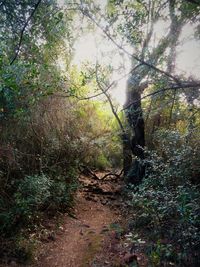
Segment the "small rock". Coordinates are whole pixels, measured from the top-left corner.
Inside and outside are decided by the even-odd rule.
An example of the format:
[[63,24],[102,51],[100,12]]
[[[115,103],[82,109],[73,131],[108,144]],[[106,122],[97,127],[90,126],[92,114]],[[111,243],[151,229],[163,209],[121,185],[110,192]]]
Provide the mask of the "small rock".
[[105,199],[104,199],[100,201],[102,202],[101,203],[104,205],[105,205],[109,202]]
[[109,231],[109,229],[107,228],[105,228],[101,230],[100,234],[104,234],[104,233]]
[[87,233],[90,234],[94,234],[97,233],[93,230],[91,230]]

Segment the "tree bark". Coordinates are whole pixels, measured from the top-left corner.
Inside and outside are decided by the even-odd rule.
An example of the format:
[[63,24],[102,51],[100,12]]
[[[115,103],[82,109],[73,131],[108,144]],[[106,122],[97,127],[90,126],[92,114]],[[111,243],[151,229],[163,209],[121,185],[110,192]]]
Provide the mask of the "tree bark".
[[[138,82],[131,77],[128,82],[127,89],[127,101],[125,106],[128,106],[132,101],[132,103],[126,111],[126,116],[128,120],[131,129],[132,135],[129,139],[131,140],[130,145],[131,150],[133,156],[131,161],[129,160],[127,164],[127,168],[130,168],[126,170],[125,174],[127,177],[128,182],[136,185],[140,183],[145,173],[145,167],[142,161],[144,158],[145,136],[145,133],[143,113],[141,103],[141,93],[148,84],[139,85]],[[126,161],[126,158],[123,159]]]

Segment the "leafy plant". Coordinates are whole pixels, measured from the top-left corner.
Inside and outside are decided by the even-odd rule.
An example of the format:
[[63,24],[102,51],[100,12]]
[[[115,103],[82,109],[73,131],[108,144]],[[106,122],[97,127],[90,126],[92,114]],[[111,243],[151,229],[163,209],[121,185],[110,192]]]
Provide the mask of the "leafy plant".
[[[185,143],[180,135],[167,131],[167,138],[162,138],[159,144],[162,150],[157,149],[159,154],[151,151],[145,161],[147,168],[146,177],[141,185],[136,189],[128,190],[130,199],[128,204],[132,206],[134,213],[134,225],[138,230],[142,228],[145,229],[145,234],[149,241],[151,249],[147,248],[151,260],[154,266],[160,266],[165,262],[173,262],[179,266],[186,264],[194,265],[199,262],[200,234],[199,228],[200,224],[199,208],[200,200],[200,194],[198,185],[194,185],[191,180],[193,169],[192,167],[195,160],[188,154],[192,150],[189,144]],[[195,154],[195,147],[193,151]]]

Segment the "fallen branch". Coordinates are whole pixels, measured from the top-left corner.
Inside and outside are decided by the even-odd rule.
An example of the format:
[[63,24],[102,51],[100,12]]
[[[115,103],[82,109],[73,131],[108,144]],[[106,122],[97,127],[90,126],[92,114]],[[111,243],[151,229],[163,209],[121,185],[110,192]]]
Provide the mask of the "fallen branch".
[[[83,173],[87,175],[91,175],[93,179],[97,180],[101,180],[100,179],[89,167],[84,165],[80,165],[79,168],[79,170]],[[83,170],[80,169],[83,168]]]
[[87,188],[87,192],[91,192],[95,194],[106,195],[112,195],[116,192],[108,191],[104,191],[102,188],[98,187],[94,187],[90,185],[90,186],[85,187]]
[[106,177],[111,176],[116,176],[114,177],[120,178],[121,176],[124,171],[124,169],[122,169],[119,174],[117,173],[110,172],[105,175],[101,178],[99,179],[104,180]]
[[[79,168],[80,172],[86,175],[90,175],[93,179],[98,180],[103,180],[107,177],[110,176],[114,176],[118,178],[120,178],[122,174],[124,171],[124,169],[122,169],[119,173],[111,172],[110,172],[106,174],[102,177],[100,177],[87,166],[83,165],[80,165]],[[83,170],[81,169],[82,167],[83,169]]]

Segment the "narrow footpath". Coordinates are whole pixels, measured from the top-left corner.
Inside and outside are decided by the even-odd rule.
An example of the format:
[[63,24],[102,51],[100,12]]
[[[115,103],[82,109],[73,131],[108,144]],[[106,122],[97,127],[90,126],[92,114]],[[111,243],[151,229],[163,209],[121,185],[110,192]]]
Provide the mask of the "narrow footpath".
[[109,258],[113,259],[117,243],[116,233],[113,229],[113,226],[119,225],[120,220],[119,203],[121,185],[120,178],[112,175],[101,179],[105,174],[98,173],[99,179],[91,176],[81,176],[80,179],[81,187],[76,196],[76,203],[74,211],[74,218],[70,217],[66,214],[62,219],[62,223],[55,235],[52,242],[44,243],[41,247],[39,254],[34,263],[31,267],[94,267],[112,266],[114,264],[110,262]]

